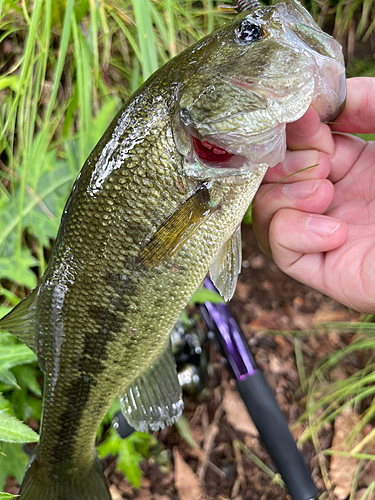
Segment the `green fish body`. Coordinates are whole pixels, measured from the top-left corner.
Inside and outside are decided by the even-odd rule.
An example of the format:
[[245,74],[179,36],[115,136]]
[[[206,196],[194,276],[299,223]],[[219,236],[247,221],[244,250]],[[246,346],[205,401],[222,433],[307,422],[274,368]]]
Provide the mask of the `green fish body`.
[[0,327],[8,330],[34,350],[45,375],[43,414],[40,441],[31,460],[22,485],[20,500],[109,500],[110,496],[95,451],[95,437],[101,421],[117,395],[122,396],[122,408],[128,420],[139,430],[154,430],[176,421],[183,407],[174,361],[169,346],[170,331],[193,293],[202,284],[207,271],[226,300],[232,296],[241,264],[240,222],[267,169],[283,159],[285,152],[285,123],[298,120],[312,103],[324,120],[336,116],[345,99],[345,76],[341,50],[337,42],[320,30],[307,12],[295,0],[281,1],[274,6],[240,14],[231,23],[200,41],[162,67],[134,94],[118,114],[85,163],[74,185],[63,214],[60,227],[48,267],[37,288],[0,322]]

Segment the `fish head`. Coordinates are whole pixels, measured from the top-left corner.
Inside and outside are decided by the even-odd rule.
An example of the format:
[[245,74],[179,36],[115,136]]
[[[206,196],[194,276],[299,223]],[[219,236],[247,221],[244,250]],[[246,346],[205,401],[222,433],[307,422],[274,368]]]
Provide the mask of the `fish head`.
[[311,104],[317,111],[322,121],[332,121],[343,109],[346,95],[345,68],[341,47],[337,41],[320,29],[308,12],[295,0],[282,0],[272,6],[241,13],[230,24],[203,40],[196,50],[205,53],[195,64],[193,73],[179,89],[178,122],[181,130],[175,135],[179,151],[185,155],[188,174],[194,177],[217,176],[246,173],[252,165],[266,164],[271,167],[284,159],[286,147],[285,124],[299,120]]

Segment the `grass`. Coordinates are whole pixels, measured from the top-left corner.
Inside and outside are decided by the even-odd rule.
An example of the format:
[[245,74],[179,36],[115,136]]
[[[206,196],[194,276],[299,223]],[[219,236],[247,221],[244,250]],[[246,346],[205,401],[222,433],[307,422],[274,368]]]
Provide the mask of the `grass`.
[[[371,424],[375,416],[375,379],[374,375],[375,363],[375,340],[374,336],[375,326],[372,317],[368,317],[359,323],[329,323],[325,325],[320,325],[318,335],[325,335],[331,331],[352,335],[349,344],[344,348],[331,353],[318,362],[309,376],[305,377],[307,369],[304,365],[302,351],[296,348],[296,359],[299,373],[303,373],[301,380],[301,390],[305,395],[306,412],[298,420],[308,424],[300,436],[298,441],[301,446],[307,441],[313,441],[318,457],[322,476],[328,490],[331,486],[327,459],[340,456],[349,459],[357,459],[357,469],[354,475],[349,499],[354,499],[357,489],[359,476],[368,462],[375,460],[375,455],[371,446],[374,440],[375,432]],[[345,448],[341,450],[329,448],[325,440],[327,429],[331,428],[340,414],[345,420],[353,419],[353,423],[342,444]],[[362,367],[355,370],[352,375],[336,378],[337,370],[343,370],[343,373],[350,373],[353,363],[358,355],[367,360]],[[374,482],[368,486],[363,498],[370,498],[374,490]],[[368,428],[373,430],[364,432]]]
[[[150,74],[172,57],[226,21],[231,13],[219,12],[213,0],[68,0],[36,0],[32,2],[0,0],[0,196],[0,315],[4,314],[34,287],[44,272],[63,208],[73,182],[84,161],[120,106]],[[372,373],[375,361],[370,355],[368,366],[345,381],[331,381],[329,375],[334,367],[346,357],[374,349],[371,322],[366,327],[360,326],[347,350],[330,356],[316,368],[310,377],[306,373],[299,337],[295,341],[297,363],[302,389],[307,391],[305,420],[315,421],[301,437],[301,442],[311,438],[316,444],[319,431],[327,422],[332,422],[347,404],[360,408],[364,399],[373,397],[374,378]],[[356,44],[370,40],[375,26],[375,0],[336,1],[305,2],[321,26],[330,27],[343,42],[354,59]],[[0,364],[0,391],[11,404],[13,414],[20,419],[40,418],[40,387],[41,375],[32,359],[22,366],[20,361],[12,366]],[[355,73],[373,74],[373,59],[365,64],[356,62],[353,66]],[[360,428],[373,419],[375,410],[370,406],[363,413]],[[16,351],[18,344],[0,332],[0,343]],[[21,463],[26,461],[18,444],[8,453]],[[363,458],[367,457],[365,444],[356,453]],[[352,328],[354,325],[335,325],[335,328]]]

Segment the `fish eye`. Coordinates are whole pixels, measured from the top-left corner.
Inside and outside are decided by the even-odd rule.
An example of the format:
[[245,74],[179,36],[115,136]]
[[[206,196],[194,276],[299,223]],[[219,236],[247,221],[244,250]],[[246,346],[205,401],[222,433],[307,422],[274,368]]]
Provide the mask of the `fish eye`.
[[262,34],[262,29],[259,25],[252,23],[249,19],[244,19],[238,26],[235,31],[236,36],[239,42],[245,44],[249,44],[262,38],[263,32]]

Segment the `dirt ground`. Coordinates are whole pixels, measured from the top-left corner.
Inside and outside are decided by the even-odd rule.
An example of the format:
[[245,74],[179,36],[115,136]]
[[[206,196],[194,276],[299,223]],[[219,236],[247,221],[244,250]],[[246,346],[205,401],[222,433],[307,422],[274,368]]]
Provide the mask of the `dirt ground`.
[[[142,466],[144,474],[140,489],[135,491],[120,474],[114,471],[114,462],[105,462],[105,472],[110,482],[113,500],[127,499],[148,500],[197,500],[201,498],[247,500],[281,500],[289,498],[285,490],[258,468],[244,449],[250,450],[274,472],[274,467],[264,447],[257,436],[257,431],[247,415],[227,371],[220,362],[220,355],[210,346],[208,354],[212,372],[207,383],[208,388],[198,397],[185,397],[185,410],[184,415],[189,423],[190,435],[198,445],[194,448],[186,443],[174,427],[165,429],[156,435],[163,448],[164,463],[161,467],[154,458],[144,462]],[[294,330],[310,331],[316,323],[331,321],[353,321],[358,319],[358,314],[350,311],[323,295],[297,282],[283,274],[275,265],[259,251],[250,226],[244,226],[242,233],[244,242],[242,271],[235,295],[229,305],[243,330],[257,362],[275,393],[279,404],[290,425],[294,424],[304,411],[304,393],[301,389],[295,354],[295,339],[281,332]],[[319,359],[350,342],[351,336],[334,331],[326,335],[306,335],[298,342],[307,376]],[[322,480],[319,458],[312,443],[307,441],[301,450],[306,463],[312,471],[312,475],[321,492],[326,490],[327,483]],[[320,447],[326,448],[331,446],[334,427],[328,424],[320,440]],[[353,373],[359,360],[345,365],[345,373],[338,373],[337,376]],[[299,422],[293,429],[295,439],[303,431],[304,425]],[[334,500],[345,498],[345,493],[337,491],[329,496]]]

